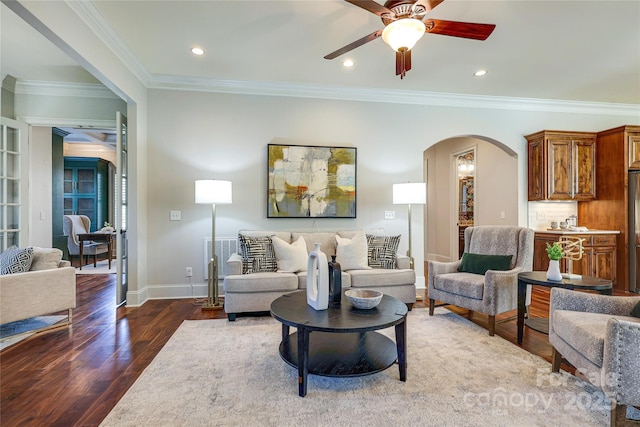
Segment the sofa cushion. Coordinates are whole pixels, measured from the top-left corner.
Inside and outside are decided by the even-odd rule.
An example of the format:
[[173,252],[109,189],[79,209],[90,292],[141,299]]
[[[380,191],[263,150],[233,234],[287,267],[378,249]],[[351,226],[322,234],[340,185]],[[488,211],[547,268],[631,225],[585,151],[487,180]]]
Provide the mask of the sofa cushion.
[[594,364],[601,367],[603,361],[604,341],[606,334],[607,322],[612,316],[609,314],[595,313],[591,313],[563,310],[554,310],[552,319],[554,331],[561,338],[577,351]]
[[7,274],[21,273],[29,271],[33,258],[33,247],[19,248],[16,245],[8,248],[0,254],[0,274],[4,275]]
[[484,275],[487,270],[492,270],[505,271],[510,269],[512,255],[490,255],[470,253],[464,253],[462,257],[460,265],[458,268],[459,271]]
[[298,280],[296,275],[291,273],[261,272],[260,273],[226,276],[223,284],[225,293],[257,293],[275,291],[293,291],[298,289]]
[[[299,289],[306,289],[306,285],[307,281],[308,271],[305,271],[297,273],[298,279],[298,285]],[[342,270],[341,275],[342,280],[341,285],[342,289],[351,287],[351,275],[343,271]],[[358,270],[353,270],[356,271]]]
[[296,240],[300,237],[302,237],[306,243],[307,252],[313,251],[316,243],[320,243],[320,249],[330,260],[332,255],[336,255],[336,242],[335,233],[331,232],[314,232],[310,233],[302,232],[292,232],[292,240]]
[[484,282],[485,277],[482,275],[464,272],[459,272],[457,273],[452,273],[440,274],[435,277],[433,284],[434,288],[448,293],[478,300],[483,300]]
[[308,255],[306,242],[302,237],[298,237],[294,242],[290,244],[275,236],[271,238],[277,260],[278,272],[289,272],[294,273],[307,270]]
[[371,269],[368,265],[368,253],[366,235],[362,232],[357,234],[351,239],[336,236],[337,245],[336,252],[336,261],[340,263],[342,271],[354,270]]
[[63,253],[60,249],[54,248],[45,248],[33,247],[33,260],[29,271],[36,271],[53,269],[58,268],[60,263],[62,259]]
[[251,237],[243,235],[239,235],[240,249],[243,266],[242,274],[247,274],[261,272],[275,272],[277,269],[277,262],[272,242],[271,237],[267,236],[263,237]]
[[366,235],[368,251],[368,265],[375,269],[395,269],[397,266],[396,258],[401,235],[391,236],[374,235],[368,234]]
[[402,270],[394,269],[372,269],[370,270],[350,270],[349,274],[351,277],[351,287],[356,288],[363,288],[383,286],[392,286],[413,285],[415,282],[415,271],[411,269]]

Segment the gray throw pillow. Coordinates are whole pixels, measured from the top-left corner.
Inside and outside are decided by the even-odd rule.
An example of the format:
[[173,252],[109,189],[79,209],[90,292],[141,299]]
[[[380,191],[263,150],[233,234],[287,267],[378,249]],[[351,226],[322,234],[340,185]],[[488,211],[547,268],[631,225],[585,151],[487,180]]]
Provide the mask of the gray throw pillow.
[[6,249],[0,256],[0,274],[4,275],[9,274],[20,273],[29,271],[33,260],[33,247],[20,248],[13,246]]

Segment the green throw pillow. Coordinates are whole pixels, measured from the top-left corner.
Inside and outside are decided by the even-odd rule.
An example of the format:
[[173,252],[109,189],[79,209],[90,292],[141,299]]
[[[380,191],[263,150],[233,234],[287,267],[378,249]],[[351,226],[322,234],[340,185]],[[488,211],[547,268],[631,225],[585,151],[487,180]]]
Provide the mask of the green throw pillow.
[[631,316],[640,318],[640,302],[638,302],[634,308],[631,313]]
[[462,257],[460,266],[459,266],[458,271],[462,272],[466,272],[484,275],[487,270],[495,270],[504,271],[510,269],[512,255],[488,255],[468,253],[464,253]]

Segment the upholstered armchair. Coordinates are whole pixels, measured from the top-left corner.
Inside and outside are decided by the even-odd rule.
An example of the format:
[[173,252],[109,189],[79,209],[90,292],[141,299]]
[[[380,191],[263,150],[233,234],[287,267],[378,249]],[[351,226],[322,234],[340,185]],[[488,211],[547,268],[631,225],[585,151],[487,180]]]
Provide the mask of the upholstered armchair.
[[475,311],[488,315],[488,329],[490,337],[495,334],[495,315],[517,308],[517,276],[520,272],[533,270],[533,250],[534,230],[527,228],[512,226],[476,226],[465,229],[465,250],[462,259],[454,262],[428,261],[428,284],[429,314],[433,316],[436,300],[468,309],[470,319]]
[[[67,244],[71,262],[73,265],[73,256],[75,255],[79,256],[80,252],[79,241],[77,235],[90,233],[91,223],[90,219],[84,215],[64,215],[63,226],[63,232],[68,238]],[[105,243],[98,243],[90,241],[85,241],[83,244],[83,255],[87,256],[92,255],[94,259],[94,267],[96,267],[97,261],[97,254],[108,253],[108,245]],[[83,264],[83,259],[79,259],[82,266]]]
[[552,372],[558,372],[563,358],[577,369],[594,385],[604,391],[611,400],[611,426],[625,426],[627,405],[640,406],[640,316],[639,297],[608,296],[574,291],[558,288],[551,288],[550,302],[549,340],[553,347],[552,364]]

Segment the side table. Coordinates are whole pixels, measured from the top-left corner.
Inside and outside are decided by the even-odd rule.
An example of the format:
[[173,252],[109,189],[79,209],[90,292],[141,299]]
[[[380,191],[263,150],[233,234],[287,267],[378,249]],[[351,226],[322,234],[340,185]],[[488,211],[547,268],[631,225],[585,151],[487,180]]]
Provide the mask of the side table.
[[[525,308],[527,285],[533,285],[544,286],[549,288],[558,287],[573,290],[584,290],[595,291],[605,295],[612,295],[612,281],[593,277],[584,276],[577,278],[564,278],[560,281],[552,281],[547,279],[545,270],[519,273],[518,278],[518,304],[517,327],[517,340],[520,345],[522,342],[525,323]],[[535,319],[538,320],[547,320],[546,328],[539,321],[532,327],[537,330],[544,333],[545,328],[548,334],[548,319]]]

